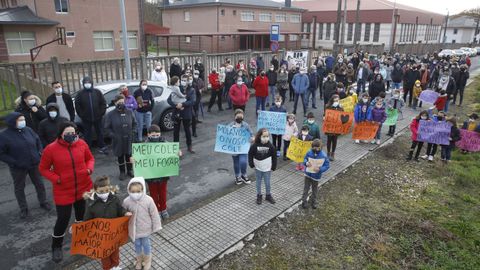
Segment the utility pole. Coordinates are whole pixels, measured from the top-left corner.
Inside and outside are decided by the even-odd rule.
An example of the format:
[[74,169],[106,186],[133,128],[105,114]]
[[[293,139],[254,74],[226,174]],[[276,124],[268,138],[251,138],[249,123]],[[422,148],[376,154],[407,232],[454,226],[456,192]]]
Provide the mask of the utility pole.
[[127,80],[132,80],[131,66],[130,61],[129,52],[128,41],[128,37],[126,19],[125,8],[125,4],[124,0],[119,0],[122,29],[122,41],[124,53],[124,58],[126,70],[126,76]]
[[449,12],[447,8],[447,13],[445,22],[445,26],[444,31],[442,44],[445,44],[446,40],[446,32],[448,24],[449,16]]
[[345,28],[347,13],[347,0],[344,0],[344,8],[342,20],[341,33],[341,39],[340,37],[341,42],[340,42],[342,46],[343,47],[345,39]]
[[358,43],[360,34],[360,23],[359,16],[361,0],[357,0],[356,15],[355,22],[355,26],[354,39],[353,44],[355,45],[355,49],[359,48],[358,47]]
[[314,51],[316,48],[316,44],[317,34],[316,36],[317,28],[317,16],[313,16],[313,21],[312,19],[313,25],[312,27],[313,31],[313,35],[310,35],[312,38],[313,36],[312,47]]
[[396,0],[394,2],[394,3],[392,15],[391,35],[390,54],[392,54],[394,50],[395,46],[395,40],[396,30],[395,32],[396,24]]
[[340,32],[340,27],[341,19],[342,13],[341,15],[342,7],[341,9],[342,4],[342,0],[338,0],[337,15],[337,20],[336,20],[334,36],[335,44],[339,44],[340,38],[339,40]]

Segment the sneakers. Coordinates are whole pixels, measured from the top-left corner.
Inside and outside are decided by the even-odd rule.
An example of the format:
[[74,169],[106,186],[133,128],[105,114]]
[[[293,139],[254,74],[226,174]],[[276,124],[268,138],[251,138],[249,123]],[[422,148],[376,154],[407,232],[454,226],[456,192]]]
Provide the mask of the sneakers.
[[29,215],[28,209],[22,209],[20,213],[20,218],[22,219],[26,219]]
[[355,140],[355,143],[358,144],[360,143],[360,140]]
[[281,156],[281,152],[279,151],[277,151],[277,157],[280,157]]
[[41,208],[47,211],[50,211],[52,209],[50,204],[47,202],[43,202],[45,203],[41,203],[40,206]]
[[256,202],[258,205],[262,204],[262,195],[260,194],[259,196],[257,193],[257,197]]
[[433,162],[434,157],[431,155],[428,156],[428,161]]
[[381,140],[379,139],[377,139],[376,142],[377,145],[380,145],[381,144]]
[[164,210],[160,212],[160,215],[163,220],[165,220],[169,218],[170,217],[168,211],[166,210]]
[[58,248],[53,248],[52,253],[52,260],[53,262],[58,263],[62,261],[63,259],[63,251],[61,247],[56,247]]
[[302,202],[301,206],[303,209],[307,209],[308,207],[308,206],[307,202]]
[[237,185],[241,185],[243,182],[239,177],[235,177],[235,184]]
[[372,140],[371,143],[371,144],[375,144],[376,142],[376,140]]
[[296,170],[299,171],[303,171],[305,167],[301,164],[297,164],[296,166]]
[[241,179],[243,182],[243,183],[248,184],[252,183],[251,182],[248,178],[247,176],[243,176],[242,174]]
[[111,270],[121,270],[122,268],[118,266],[111,268]]
[[428,157],[428,155],[424,155],[420,157],[423,159],[427,159]]
[[107,155],[109,154],[108,149],[108,147],[106,146],[104,147],[103,147],[99,149],[98,148],[98,152],[102,154]]
[[272,196],[273,195],[269,194],[265,196],[267,197],[264,199],[272,204],[275,204],[276,202]]

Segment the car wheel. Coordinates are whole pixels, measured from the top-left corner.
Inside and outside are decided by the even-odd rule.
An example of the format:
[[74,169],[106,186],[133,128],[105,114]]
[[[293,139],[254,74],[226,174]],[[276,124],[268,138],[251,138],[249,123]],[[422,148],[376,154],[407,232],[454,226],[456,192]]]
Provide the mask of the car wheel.
[[174,129],[174,125],[173,114],[174,110],[173,109],[169,109],[165,111],[161,115],[159,123],[161,129],[165,131],[170,131]]

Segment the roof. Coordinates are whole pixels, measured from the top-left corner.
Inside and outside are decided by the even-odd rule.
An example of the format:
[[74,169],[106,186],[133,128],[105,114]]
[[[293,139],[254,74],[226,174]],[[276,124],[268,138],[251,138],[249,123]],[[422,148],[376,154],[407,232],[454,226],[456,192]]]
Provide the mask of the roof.
[[458,17],[453,17],[449,18],[447,26],[447,28],[453,27],[460,28],[476,28],[476,23],[474,18],[466,16],[460,16]]
[[241,6],[248,6],[269,8],[282,9],[288,9],[290,10],[305,11],[302,9],[294,6],[290,7],[286,7],[284,2],[279,2],[268,0],[184,0],[180,1],[177,1],[164,6],[163,2],[159,4],[162,8],[170,9],[173,8],[180,8],[200,6],[215,6],[220,5]]
[[21,6],[19,7],[10,8],[4,9],[0,9],[0,24],[17,25],[56,25],[60,23],[55,21],[54,21],[40,17],[33,13],[28,6]]
[[149,23],[144,23],[144,30],[145,34],[150,35],[169,34],[170,32],[170,28],[166,27],[163,27],[155,24]]

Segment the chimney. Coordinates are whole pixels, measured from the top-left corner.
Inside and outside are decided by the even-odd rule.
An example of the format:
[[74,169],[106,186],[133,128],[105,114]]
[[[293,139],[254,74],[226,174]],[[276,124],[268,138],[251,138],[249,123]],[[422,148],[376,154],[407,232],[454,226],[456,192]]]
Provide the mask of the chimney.
[[286,7],[290,8],[291,6],[291,0],[285,0],[285,7]]

